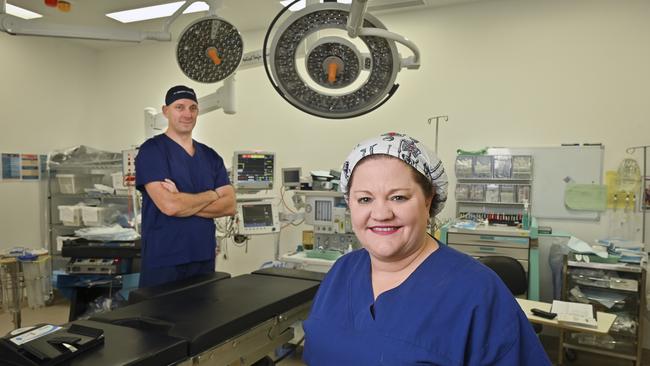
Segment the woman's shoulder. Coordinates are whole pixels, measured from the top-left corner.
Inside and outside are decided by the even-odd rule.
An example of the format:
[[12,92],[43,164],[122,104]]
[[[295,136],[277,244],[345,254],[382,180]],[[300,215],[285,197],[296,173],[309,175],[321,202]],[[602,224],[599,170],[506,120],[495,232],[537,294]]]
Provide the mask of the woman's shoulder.
[[500,291],[504,285],[496,273],[471,256],[468,255],[441,243],[439,250],[433,253],[432,261],[427,261],[427,271],[439,278],[446,278],[450,287],[464,289],[465,293],[475,290],[481,292],[489,292]]
[[330,272],[334,271],[344,273],[349,271],[356,270],[361,266],[369,262],[369,257],[367,251],[362,248],[362,249],[353,250],[353,251],[345,254],[337,259],[332,268]]
[[442,267],[459,274],[464,274],[470,276],[481,276],[485,275],[486,271],[490,272],[490,270],[473,257],[465,253],[459,251],[447,245],[440,243],[439,249],[432,254],[439,257],[437,258],[434,257],[436,266]]
[[356,288],[359,284],[360,278],[359,274],[364,272],[363,267],[369,270],[369,264],[364,264],[364,257],[369,261],[367,252],[363,249],[359,249],[344,255],[335,261],[332,267],[327,273],[319,288],[312,310],[312,314],[319,314],[330,311],[333,307],[337,309],[347,307],[349,291],[351,286]]
[[369,258],[365,249],[357,249],[338,258],[327,273],[320,287],[323,288],[347,286],[353,278],[357,278],[359,273],[364,270],[369,270]]

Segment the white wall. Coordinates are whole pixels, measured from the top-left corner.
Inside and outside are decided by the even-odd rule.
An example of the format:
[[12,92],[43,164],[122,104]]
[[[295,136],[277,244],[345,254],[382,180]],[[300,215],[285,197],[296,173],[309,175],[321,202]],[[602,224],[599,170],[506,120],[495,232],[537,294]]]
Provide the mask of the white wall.
[[[415,71],[402,71],[398,77],[400,88],[388,103],[368,115],[343,121],[321,119],[302,113],[285,102],[272,89],[261,67],[237,73],[238,114],[230,116],[218,111],[200,117],[195,138],[215,148],[228,162],[234,149],[265,149],[277,152],[279,166],[301,166],[305,169],[338,168],[351,147],[359,140],[385,131],[402,131],[413,135],[433,146],[435,129],[425,123],[428,117],[443,114],[451,116],[449,122],[441,124],[439,153],[451,171],[456,148],[476,149],[488,146],[556,146],[564,142],[602,142],[605,146],[605,170],[616,169],[628,146],[648,144],[650,105],[647,101],[650,90],[650,2],[644,1],[575,0],[571,1],[506,0],[481,2],[406,13],[378,15],[388,28],[413,40],[422,49],[422,69]],[[12,111],[2,119],[1,150],[42,151],[81,143],[115,151],[143,141],[143,107],[160,107],[166,88],[179,82],[192,86],[203,96],[221,85],[199,84],[185,78],[176,64],[173,43],[149,43],[95,53],[63,40],[9,37],[0,33],[1,66],[22,70],[10,75],[2,74],[1,103]],[[236,273],[248,272],[273,255],[271,238],[254,238],[246,255],[243,248],[229,247],[229,261],[220,260],[220,269]],[[22,213],[5,210],[0,214],[0,245],[37,239],[32,224],[37,210]],[[549,222],[557,230],[570,231],[589,241],[605,234],[606,222]],[[28,199],[36,206],[36,199],[23,196],[13,184],[0,184],[2,206],[14,207]],[[262,32],[244,33],[247,51],[260,48]],[[283,235],[283,249],[293,248],[300,240],[298,229]],[[452,216],[456,207],[451,201],[441,216]],[[10,91],[27,87],[29,100]],[[43,58],[42,50],[57,58]]]
[[[54,149],[84,143],[86,134],[94,128],[89,107],[94,99],[97,87],[96,82],[97,52],[64,40],[51,38],[15,37],[0,32],[0,110],[0,152],[19,153],[46,153]],[[36,248],[43,246],[46,236],[42,229],[44,208],[42,204],[44,200],[37,182],[10,182],[0,180],[0,249],[21,246]]]

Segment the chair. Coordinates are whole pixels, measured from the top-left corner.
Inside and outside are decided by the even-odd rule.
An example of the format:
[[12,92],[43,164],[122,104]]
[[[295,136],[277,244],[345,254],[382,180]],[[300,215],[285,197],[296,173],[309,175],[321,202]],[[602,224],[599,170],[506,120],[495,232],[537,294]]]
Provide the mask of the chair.
[[526,272],[520,262],[513,258],[504,256],[486,256],[478,258],[479,261],[494,271],[501,279],[509,289],[514,296],[524,295],[527,291],[528,287]]
[[[528,287],[528,282],[526,273],[520,262],[513,258],[504,256],[487,256],[483,257],[479,257],[478,260],[491,269],[498,275],[514,296],[517,296],[526,294]],[[537,335],[541,332],[542,328],[541,324],[535,324],[531,323]]]

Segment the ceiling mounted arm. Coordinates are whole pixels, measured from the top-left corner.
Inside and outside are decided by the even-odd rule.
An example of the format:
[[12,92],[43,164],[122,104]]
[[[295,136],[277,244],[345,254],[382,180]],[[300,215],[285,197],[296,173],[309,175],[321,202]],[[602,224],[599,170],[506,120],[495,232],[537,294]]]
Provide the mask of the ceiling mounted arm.
[[[163,32],[170,33],[169,29],[174,21],[191,5],[200,0],[188,0],[177,9],[165,22],[163,28]],[[209,6],[209,15],[216,15],[216,10],[221,7],[222,0],[213,0],[211,1],[206,1]]]
[[407,58],[403,58],[401,61],[401,66],[408,69],[418,69],[420,66],[420,53],[419,49],[413,42],[402,36],[398,34],[388,31],[384,29],[372,28],[362,28],[358,32],[359,36],[374,36],[392,40],[397,42],[407,47],[412,51],[414,55]]
[[348,34],[352,39],[358,36],[359,31],[363,25],[364,17],[366,10],[368,0],[353,0],[351,4],[350,13],[347,23],[346,27]]
[[216,16],[217,14],[217,10],[221,8],[223,4],[224,0],[203,0],[208,4],[209,8],[208,15],[211,16]]
[[122,30],[113,28],[102,28],[57,24],[41,22],[37,23],[25,20],[19,18],[5,13],[0,13],[0,31],[13,35],[42,36],[50,37],[69,38],[112,41],[137,42],[141,42],[146,40],[171,41],[171,34],[167,32],[149,32]]
[[[171,33],[164,29],[160,32],[124,30],[113,28],[104,28],[81,26],[58,24],[43,22],[35,22],[22,19],[6,13],[6,0],[0,0],[0,31],[13,35],[41,36],[110,41],[141,42],[145,40],[171,41]],[[192,3],[198,0],[190,0],[186,4]]]
[[346,28],[348,35],[352,38],[359,36],[373,36],[393,40],[405,46],[411,50],[414,55],[410,57],[401,60],[401,66],[410,69],[418,69],[420,66],[420,54],[419,49],[413,42],[398,34],[390,32],[385,29],[363,27],[364,18],[366,13],[367,4],[368,0],[353,0],[351,4],[350,13],[347,21]]

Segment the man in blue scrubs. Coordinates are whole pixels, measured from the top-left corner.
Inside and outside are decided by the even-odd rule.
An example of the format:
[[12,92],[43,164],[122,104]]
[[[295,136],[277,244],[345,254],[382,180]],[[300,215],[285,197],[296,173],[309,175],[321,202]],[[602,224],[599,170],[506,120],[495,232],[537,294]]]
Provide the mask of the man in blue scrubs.
[[165,133],[149,139],[142,144],[136,158],[136,186],[143,196],[142,223],[142,259],[140,277],[140,287],[149,287],[202,274],[214,272],[216,243],[214,218],[235,215],[235,192],[229,181],[223,160],[213,149],[192,139],[192,134],[199,112],[196,94],[191,88],[180,85],[168,89],[162,111],[168,121],[168,128]]

